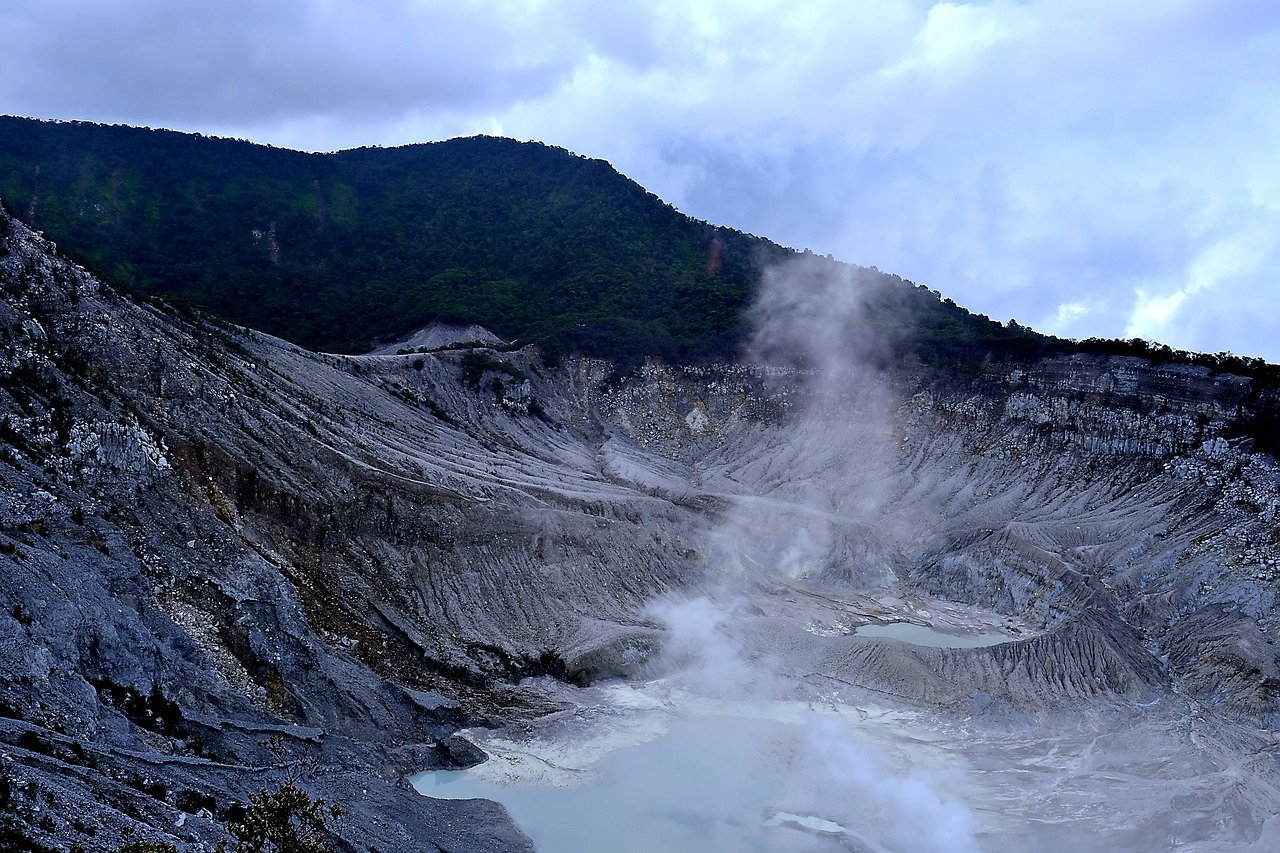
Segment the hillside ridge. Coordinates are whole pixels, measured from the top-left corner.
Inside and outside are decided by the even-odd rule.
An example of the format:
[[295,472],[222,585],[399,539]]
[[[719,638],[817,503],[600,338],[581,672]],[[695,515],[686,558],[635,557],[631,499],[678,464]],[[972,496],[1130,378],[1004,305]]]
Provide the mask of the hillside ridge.
[[[746,315],[764,270],[800,254],[767,239],[690,218],[602,161],[543,144],[482,136],[388,148],[369,147],[315,154],[173,131],[0,116],[0,194],[15,215],[116,285],[196,303],[233,320],[321,351],[362,352],[434,322],[481,324],[506,339],[538,344],[549,357],[576,352],[637,363],[646,355],[689,363],[734,357],[746,336]],[[957,347],[975,350],[1045,344],[1046,336],[972,314],[937,293],[877,270],[839,265],[882,292],[886,304],[880,321],[906,348],[932,359],[953,359]]]

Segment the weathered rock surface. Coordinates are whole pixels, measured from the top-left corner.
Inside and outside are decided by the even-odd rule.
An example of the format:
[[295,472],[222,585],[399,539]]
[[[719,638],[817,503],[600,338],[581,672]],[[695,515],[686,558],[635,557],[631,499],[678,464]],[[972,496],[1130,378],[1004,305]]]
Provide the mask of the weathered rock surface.
[[414,350],[424,351],[475,344],[492,345],[500,345],[505,342],[483,327],[475,324],[468,325],[450,324],[435,322],[397,342],[382,345],[374,349],[370,354],[377,355],[387,355]]
[[[929,708],[993,719],[1091,706],[1124,707],[1174,696],[1233,728],[1240,749],[1252,749],[1280,724],[1275,573],[1280,569],[1280,467],[1235,429],[1267,389],[1201,368],[1079,357],[988,369],[966,378],[898,373],[849,388],[815,408],[803,374],[741,365],[683,368],[650,364],[637,376],[615,382],[609,364],[579,359],[550,370],[530,351],[494,353],[465,367],[460,352],[352,357],[315,354],[263,335],[131,300],[111,291],[7,216],[0,219],[0,739],[15,829],[54,848],[111,849],[129,833],[201,849],[222,836],[217,812],[289,777],[348,810],[339,832],[354,849],[514,850],[527,844],[498,808],[478,801],[439,802],[414,795],[400,779],[426,762],[468,763],[476,757],[449,738],[458,728],[535,712],[512,682],[531,674],[582,682],[638,670],[662,638],[646,607],[654,598],[710,589],[760,597],[748,632],[795,667]],[[928,620],[935,599],[970,605],[1007,617],[1027,638],[979,650],[928,649],[850,634],[866,618]],[[831,591],[833,630],[813,631],[774,601]],[[1232,832],[1253,833],[1274,801],[1258,793]],[[1266,756],[1252,771],[1274,782],[1274,759]],[[851,590],[876,605],[840,605]]]

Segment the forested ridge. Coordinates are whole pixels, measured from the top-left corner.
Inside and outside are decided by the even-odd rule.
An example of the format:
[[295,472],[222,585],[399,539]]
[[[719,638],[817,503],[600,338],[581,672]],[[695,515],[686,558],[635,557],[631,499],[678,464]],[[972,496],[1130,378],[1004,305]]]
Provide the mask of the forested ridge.
[[[551,352],[577,351],[623,359],[649,354],[690,361],[733,355],[742,338],[745,312],[764,268],[797,254],[762,238],[697,221],[677,211],[605,163],[545,145],[485,136],[394,148],[364,148],[329,154],[302,153],[237,141],[147,128],[0,118],[0,194],[13,212],[117,284],[198,304],[234,320],[317,349],[357,352],[436,320],[481,323],[505,338],[540,344]],[[923,289],[875,272],[891,289],[883,322],[897,325],[894,340],[988,343],[1039,338],[970,314]]]
[[[799,254],[770,240],[692,219],[605,163],[544,144],[486,137],[318,155],[202,135],[124,126],[0,117],[0,195],[11,211],[116,285],[194,305],[314,349],[357,353],[435,321],[480,323],[508,340],[538,344],[549,357],[573,351],[632,363],[649,354],[688,363],[734,356],[745,336],[748,309],[764,269]],[[1232,356],[1185,353],[1143,341],[1064,341],[971,313],[936,292],[873,269],[857,268],[859,286],[867,287],[872,321],[895,355],[956,366],[1002,357],[1031,357],[1054,352],[1136,355],[1159,361],[1182,361],[1275,380],[1276,367]]]
[[636,351],[684,358],[731,350],[760,266],[790,254],[770,242],[689,219],[602,162],[544,145],[481,137],[390,149],[366,148],[325,155],[300,153],[237,141],[138,128],[0,119],[0,194],[15,213],[113,281],[145,293],[174,296],[312,348],[355,352],[434,320],[479,322],[505,337],[591,352]]

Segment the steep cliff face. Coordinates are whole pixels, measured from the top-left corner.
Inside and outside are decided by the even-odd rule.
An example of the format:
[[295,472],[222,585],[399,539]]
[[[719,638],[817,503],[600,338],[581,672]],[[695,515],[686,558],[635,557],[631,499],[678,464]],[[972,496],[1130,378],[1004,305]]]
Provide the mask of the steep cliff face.
[[[0,397],[0,725],[16,829],[48,844],[110,847],[127,832],[199,845],[220,836],[219,810],[291,775],[348,810],[342,836],[354,846],[517,850],[524,842],[498,809],[478,802],[440,802],[415,796],[399,780],[404,771],[459,761],[446,740],[460,726],[536,713],[536,700],[513,683],[528,674],[579,682],[637,672],[662,638],[647,605],[659,597],[709,591],[758,601],[742,630],[793,667],[929,709],[982,715],[1184,702],[1222,719],[1241,750],[1278,725],[1275,583],[1280,470],[1240,429],[1267,390],[1198,368],[1089,357],[989,366],[975,376],[857,370],[855,380],[816,387],[803,371],[747,365],[683,368],[652,364],[620,381],[606,362],[576,359],[551,370],[531,352],[461,351],[356,357],[317,355],[264,335],[128,300],[60,257],[44,239],[0,217],[3,393]],[[988,613],[1027,639],[978,650],[930,649],[856,636],[851,629],[868,620],[930,619],[940,600]],[[1256,795],[1245,811],[1263,815],[1270,801]]]

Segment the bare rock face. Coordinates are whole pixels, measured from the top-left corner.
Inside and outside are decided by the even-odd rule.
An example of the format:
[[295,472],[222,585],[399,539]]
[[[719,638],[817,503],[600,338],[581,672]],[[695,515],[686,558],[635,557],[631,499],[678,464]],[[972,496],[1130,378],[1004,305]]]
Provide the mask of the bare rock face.
[[1267,389],[1204,369],[1079,356],[987,369],[966,378],[899,371],[815,396],[802,373],[745,364],[687,368],[656,364],[616,382],[607,363],[577,359],[550,370],[533,351],[449,351],[345,357],[311,353],[271,337],[122,298],[7,216],[0,216],[0,650],[0,734],[17,827],[43,844],[111,849],[127,835],[211,846],[229,805],[289,777],[348,810],[339,832],[356,849],[526,850],[528,843],[492,803],[431,801],[407,789],[404,772],[476,760],[455,730],[536,712],[514,682],[531,675],[579,683],[637,672],[663,640],[648,605],[656,599],[727,587],[772,601],[797,592],[854,591],[900,618],[901,602],[927,598],[984,608],[1017,624],[1027,639],[979,650],[929,649],[806,627],[771,609],[745,626],[790,663],[916,705],[975,715],[1128,706],[1179,696],[1246,728],[1280,727],[1275,573],[1280,569],[1280,466],[1235,429]]
[[503,341],[484,327],[474,324],[468,325],[450,324],[434,322],[414,333],[401,341],[379,346],[369,353],[373,355],[406,354],[411,351],[427,352],[433,350],[481,345],[485,346],[502,345]]
[[[323,538],[323,518],[285,482],[265,487],[267,453],[288,469],[300,435],[317,442],[289,400],[274,412],[258,405],[257,371],[276,376],[231,340],[235,331],[190,326],[167,314],[123,300],[54,252],[42,239],[7,220],[0,284],[3,290],[3,470],[0,474],[0,551],[5,579],[0,627],[0,738],[4,742],[6,836],[59,849],[113,849],[130,837],[161,839],[199,850],[222,837],[226,810],[255,791],[298,777],[315,796],[344,804],[343,839],[365,849],[525,849],[528,843],[493,804],[440,802],[416,796],[400,779],[393,752],[405,743],[443,741],[471,714],[455,701],[387,679],[361,662],[356,644],[312,626],[307,609],[328,607],[282,554]],[[348,511],[352,529],[385,527],[386,517],[363,514],[378,487],[372,484]],[[301,538],[276,542],[255,511]],[[453,753],[426,751],[447,762]]]

